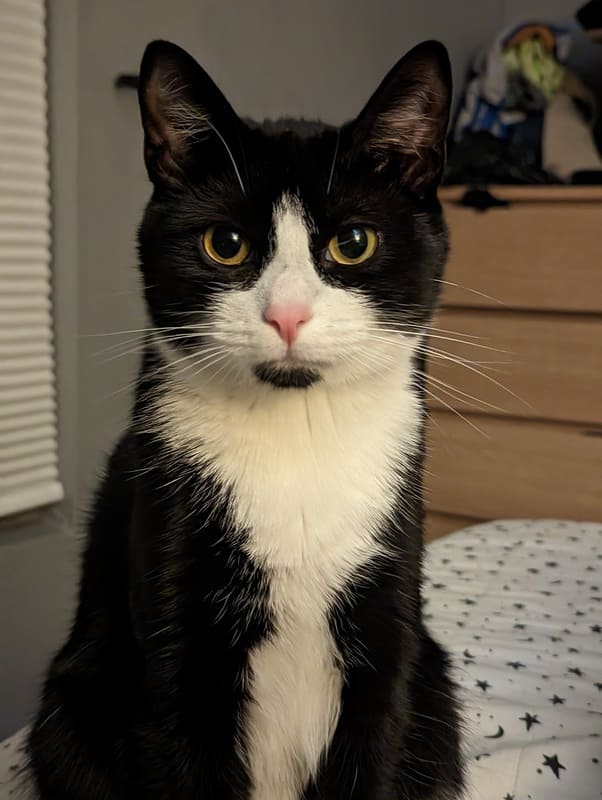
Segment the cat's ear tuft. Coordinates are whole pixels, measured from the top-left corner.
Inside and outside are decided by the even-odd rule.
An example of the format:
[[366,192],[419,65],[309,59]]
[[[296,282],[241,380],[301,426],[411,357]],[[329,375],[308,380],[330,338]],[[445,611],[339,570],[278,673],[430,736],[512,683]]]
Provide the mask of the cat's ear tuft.
[[182,169],[192,148],[206,137],[237,119],[234,112],[223,95],[208,75],[188,53],[176,45],[161,40],[153,42],[147,46],[141,63],[138,92],[144,135],[144,156],[149,176],[154,183],[177,183],[182,174]]
[[452,93],[451,66],[446,48],[439,42],[427,41],[414,48],[391,69],[351,127],[354,146],[374,153],[383,165],[393,156],[399,161],[402,173],[401,180],[412,190],[422,194],[440,180],[445,160],[445,140],[449,121]]

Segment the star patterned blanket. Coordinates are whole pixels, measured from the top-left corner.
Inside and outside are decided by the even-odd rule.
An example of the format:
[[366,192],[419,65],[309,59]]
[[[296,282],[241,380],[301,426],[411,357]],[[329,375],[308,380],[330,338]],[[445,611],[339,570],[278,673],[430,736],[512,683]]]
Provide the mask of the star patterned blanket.
[[451,651],[456,667],[455,674],[465,706],[467,754],[469,758],[470,800],[598,800],[602,795],[602,524],[518,520],[484,523],[431,543],[426,564],[425,613],[432,633]]
[[[472,527],[430,544],[426,563],[425,616],[434,635],[451,651],[464,704],[470,788],[467,800],[597,800],[602,794],[602,524],[513,520],[488,523]],[[23,730],[0,745],[0,800],[14,800],[23,795],[17,788],[23,780]]]

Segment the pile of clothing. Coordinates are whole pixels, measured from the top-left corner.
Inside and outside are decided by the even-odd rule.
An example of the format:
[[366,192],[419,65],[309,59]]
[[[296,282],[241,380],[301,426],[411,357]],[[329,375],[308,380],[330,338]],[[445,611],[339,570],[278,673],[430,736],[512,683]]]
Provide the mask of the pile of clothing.
[[[571,30],[550,24],[530,22],[502,32],[488,48],[477,55],[472,65],[471,75],[454,124],[446,182],[469,184],[498,183],[602,183],[602,156],[595,132],[600,129],[599,103],[594,93],[567,65],[573,37]],[[602,0],[591,0],[578,15],[579,21],[595,41],[602,26]]]

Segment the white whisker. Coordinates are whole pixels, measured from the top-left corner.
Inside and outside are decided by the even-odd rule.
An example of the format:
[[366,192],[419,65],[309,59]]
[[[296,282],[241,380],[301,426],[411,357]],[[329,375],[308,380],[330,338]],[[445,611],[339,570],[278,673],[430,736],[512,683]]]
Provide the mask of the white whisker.
[[447,403],[433,392],[424,387],[424,391],[447,409],[456,415],[477,432],[481,435],[488,439],[492,438],[470,420],[468,419],[460,412]]
[[487,294],[481,291],[474,289],[452,282],[441,279],[433,279],[437,282],[457,288],[461,289],[465,291],[482,297],[503,306],[507,305],[504,301]]

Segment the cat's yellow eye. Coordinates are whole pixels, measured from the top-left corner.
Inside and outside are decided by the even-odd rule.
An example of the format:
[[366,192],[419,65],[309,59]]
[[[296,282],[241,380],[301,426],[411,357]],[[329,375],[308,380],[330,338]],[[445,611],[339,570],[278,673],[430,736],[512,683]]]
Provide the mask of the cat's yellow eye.
[[352,225],[341,229],[337,235],[331,239],[328,245],[328,256],[330,260],[342,265],[352,266],[360,264],[369,259],[375,252],[379,242],[377,233],[371,227],[356,225]]
[[231,266],[241,265],[247,258],[250,252],[250,242],[238,231],[223,225],[213,225],[206,229],[202,236],[202,245],[205,252],[212,260],[222,265]]

